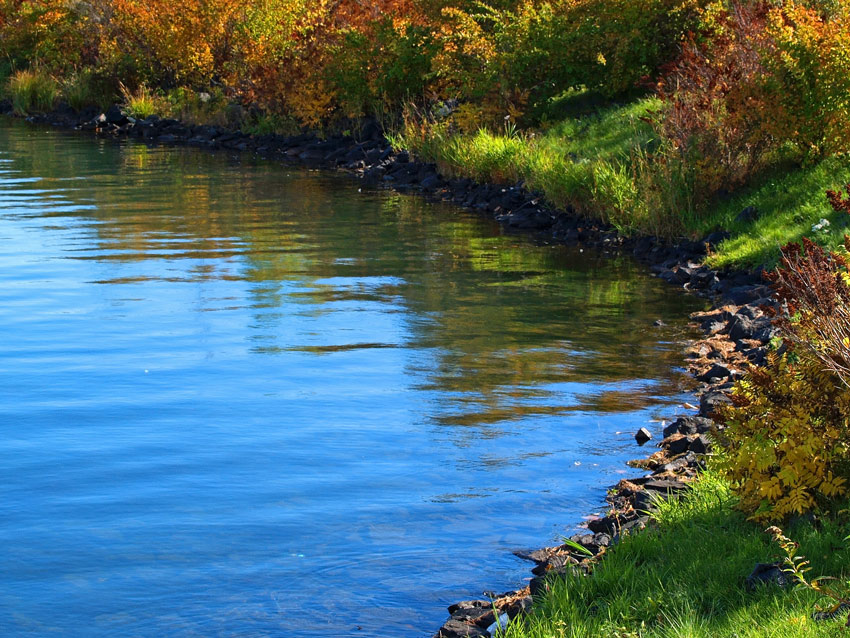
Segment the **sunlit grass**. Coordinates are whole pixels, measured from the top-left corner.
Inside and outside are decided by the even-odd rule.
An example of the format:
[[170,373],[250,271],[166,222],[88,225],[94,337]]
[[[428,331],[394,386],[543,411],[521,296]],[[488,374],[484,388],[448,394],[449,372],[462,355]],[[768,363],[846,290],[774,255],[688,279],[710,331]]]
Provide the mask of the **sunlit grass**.
[[[777,587],[762,587],[749,592],[744,581],[756,563],[776,560],[781,553],[761,527],[753,524],[733,509],[734,498],[727,484],[709,472],[697,483],[692,493],[681,501],[660,506],[658,527],[628,536],[606,555],[590,576],[571,576],[555,583],[550,593],[537,601],[533,615],[509,627],[510,638],[613,638],[799,638],[843,635],[840,620],[815,622],[811,616],[819,596],[806,589],[783,590]],[[825,519],[818,530],[805,521],[788,527],[789,534],[801,544],[801,553],[811,559],[815,573],[839,575],[848,573],[850,554],[845,540],[847,525]]]
[[[709,260],[713,266],[753,266],[761,264],[771,265],[777,261],[780,246],[790,241],[798,241],[804,234],[825,245],[835,246],[842,241],[850,219],[833,211],[824,196],[827,189],[839,189],[850,182],[850,157],[826,159],[815,165],[788,170],[764,178],[762,182],[715,206],[704,221],[704,228],[720,227],[729,229],[734,236],[721,244],[717,253]],[[759,211],[759,218],[752,223],[735,222],[739,213],[750,205]],[[826,232],[813,233],[811,228],[823,218],[829,220],[830,226]]]

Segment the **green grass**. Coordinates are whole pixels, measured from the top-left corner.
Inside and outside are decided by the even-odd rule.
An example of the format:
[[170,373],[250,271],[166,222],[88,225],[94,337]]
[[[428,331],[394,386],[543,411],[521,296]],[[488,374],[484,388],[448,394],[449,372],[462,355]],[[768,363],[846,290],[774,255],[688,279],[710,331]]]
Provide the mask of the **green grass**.
[[158,115],[163,116],[168,113],[170,106],[166,100],[160,95],[143,84],[138,87],[135,91],[132,91],[122,84],[120,89],[123,100],[123,109],[126,115],[138,119],[145,119],[153,115]]
[[[712,208],[703,223],[704,228],[719,227],[729,229],[733,236],[721,244],[717,253],[709,260],[713,266],[753,266],[761,264],[773,265],[777,259],[779,246],[791,241],[798,241],[803,236],[809,236],[825,246],[835,246],[842,242],[850,219],[834,212],[828,204],[824,194],[827,189],[835,190],[850,182],[850,157],[838,157],[825,160],[815,165],[789,170],[763,178],[759,183]],[[754,222],[746,224],[734,221],[736,217],[746,206],[755,206],[760,212],[760,217]],[[812,233],[812,226],[824,218],[830,221],[829,232]]]
[[49,74],[37,69],[18,71],[12,74],[7,83],[7,91],[11,99],[14,110],[20,115],[24,115],[36,112],[46,112],[51,110],[59,94],[59,88],[57,83]]
[[[814,622],[811,616],[819,595],[803,588],[784,590],[777,587],[763,587],[748,592],[744,580],[756,563],[779,559],[782,553],[763,530],[732,509],[734,499],[726,483],[707,472],[683,501],[661,506],[658,527],[628,536],[608,553],[590,576],[574,576],[556,582],[550,593],[537,600],[531,616],[510,626],[507,635],[511,638],[795,638],[843,635],[840,620]],[[848,526],[825,519],[817,530],[805,521],[788,527],[785,532],[801,544],[801,553],[812,561],[812,575],[825,574],[839,576],[850,571],[850,549],[844,540]]]
[[[780,245],[812,235],[812,226],[824,217],[831,222],[828,231],[816,233],[816,241],[831,247],[841,242],[848,221],[832,212],[823,194],[850,181],[850,157],[834,157],[811,166],[775,168],[759,177],[751,186],[716,202],[699,204],[691,198],[690,178],[674,164],[652,161],[652,155],[659,143],[651,125],[643,119],[661,106],[657,98],[642,98],[622,104],[595,106],[593,110],[568,117],[534,134],[510,129],[497,133],[483,129],[468,135],[449,134],[447,125],[414,118],[391,140],[395,146],[409,148],[417,157],[437,163],[443,175],[472,178],[481,182],[513,183],[522,180],[528,188],[542,192],[549,203],[562,210],[570,206],[580,213],[612,223],[622,232],[700,238],[717,229],[730,230],[732,238],[721,244],[709,261],[715,267],[747,267],[776,264]],[[747,223],[735,221],[741,210],[752,205],[761,213],[756,221]]]
[[522,180],[530,189],[542,192],[550,203],[561,208],[569,206],[612,223],[623,231],[638,230],[666,234],[681,225],[679,220],[659,215],[646,207],[633,178],[633,161],[644,156],[654,139],[652,127],[641,119],[660,105],[656,98],[642,98],[625,104],[615,104],[563,120],[535,134],[517,132],[508,126],[504,132],[496,133],[483,129],[469,135],[451,135],[444,124],[410,120],[392,140],[395,146],[407,148],[420,158],[437,163],[442,173],[450,176],[469,177],[482,182],[512,183]]

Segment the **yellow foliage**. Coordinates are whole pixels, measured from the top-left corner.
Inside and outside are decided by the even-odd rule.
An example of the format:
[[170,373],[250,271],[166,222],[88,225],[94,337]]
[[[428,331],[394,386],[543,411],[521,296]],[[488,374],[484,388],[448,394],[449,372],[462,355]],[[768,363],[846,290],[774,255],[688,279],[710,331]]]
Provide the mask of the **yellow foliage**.
[[810,352],[782,356],[770,355],[767,366],[753,371],[737,385],[733,395],[734,405],[721,411],[727,425],[721,436],[726,446],[719,464],[740,495],[740,507],[758,522],[778,520],[790,515],[806,513],[846,493],[850,440],[848,436],[848,419],[850,415],[850,389],[823,368]]

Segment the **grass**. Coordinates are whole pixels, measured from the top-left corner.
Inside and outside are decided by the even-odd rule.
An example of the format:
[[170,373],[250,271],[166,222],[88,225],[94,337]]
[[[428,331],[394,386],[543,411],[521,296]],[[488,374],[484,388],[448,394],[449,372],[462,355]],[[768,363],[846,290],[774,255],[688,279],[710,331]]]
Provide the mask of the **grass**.
[[99,77],[92,71],[87,68],[68,76],[62,83],[61,94],[63,99],[73,108],[78,111],[90,106],[105,108],[111,103],[114,97],[114,89],[106,79]]
[[[533,613],[523,621],[511,625],[506,634],[511,638],[799,638],[843,635],[841,620],[815,621],[811,618],[819,595],[805,589],[784,590],[770,585],[748,592],[744,581],[756,563],[779,559],[782,553],[760,526],[749,523],[732,507],[735,501],[727,485],[709,471],[696,484],[693,491],[680,502],[661,505],[657,528],[628,536],[607,554],[590,576],[571,576],[556,583],[550,592],[536,601]],[[811,560],[814,574],[847,575],[850,550],[844,540],[848,527],[833,520],[824,520],[817,529],[805,521],[789,527],[786,532],[801,544],[801,553]]]
[[160,95],[143,84],[133,92],[121,83],[120,90],[124,105],[123,108],[127,116],[137,119],[145,119],[153,115],[164,115],[168,112],[170,104]]
[[[812,233],[812,226],[824,217],[830,221],[829,229],[815,234],[818,242],[833,246],[840,243],[847,223],[828,207],[823,192],[850,182],[850,157],[834,157],[809,166],[775,167],[758,178],[750,187],[719,200],[700,205],[692,199],[689,178],[675,163],[653,161],[659,143],[651,125],[644,120],[661,106],[656,98],[641,97],[624,104],[594,105],[590,111],[574,113],[534,134],[517,131],[509,126],[497,133],[484,129],[467,135],[453,134],[446,122],[435,122],[413,114],[391,140],[394,146],[411,150],[419,158],[436,163],[445,176],[468,177],[481,182],[514,183],[522,180],[528,188],[541,192],[549,203],[562,210],[570,207],[580,213],[612,223],[622,232],[678,237],[700,238],[717,229],[730,230],[733,237],[722,243],[708,261],[715,267],[750,267],[775,264],[781,245]],[[737,221],[740,212],[751,205],[761,213],[755,221]]]
[[[804,234],[826,246],[835,246],[842,242],[850,219],[835,213],[827,203],[824,192],[829,189],[835,190],[850,182],[850,157],[838,157],[827,159],[815,165],[789,169],[766,176],[758,183],[713,208],[704,223],[705,228],[720,227],[730,230],[733,236],[721,245],[719,251],[709,261],[714,266],[754,266],[762,264],[772,266],[777,260],[779,246],[790,241],[798,241]],[[747,223],[734,221],[739,213],[748,206],[753,206],[761,213],[757,220]],[[826,232],[812,233],[812,226],[824,218],[830,221],[830,226]]]
[[52,76],[38,69],[32,69],[18,71],[12,74],[8,81],[7,88],[15,112],[21,115],[39,112],[46,112],[51,110],[59,94],[59,86]]
[[484,129],[468,135],[452,135],[446,125],[418,117],[408,117],[401,131],[391,140],[395,146],[407,148],[423,160],[435,162],[443,173],[450,176],[469,177],[482,182],[512,183],[522,180],[530,189],[542,192],[550,203],[559,208],[570,207],[612,223],[622,230],[644,230],[661,234],[680,225],[677,220],[655,215],[645,207],[633,181],[634,160],[643,156],[654,137],[651,126],[642,119],[660,105],[656,98],[641,98],[625,104],[611,105],[565,119],[536,134],[519,133],[507,123],[504,131],[497,133]]

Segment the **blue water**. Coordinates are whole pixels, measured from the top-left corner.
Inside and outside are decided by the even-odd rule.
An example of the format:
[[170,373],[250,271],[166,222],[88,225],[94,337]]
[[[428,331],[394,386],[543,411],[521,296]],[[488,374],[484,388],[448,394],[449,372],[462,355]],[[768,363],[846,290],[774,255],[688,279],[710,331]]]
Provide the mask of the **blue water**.
[[289,169],[248,157],[110,142],[2,121],[0,127],[0,547],[0,631],[3,636],[428,636],[442,623],[450,602],[523,585],[529,572],[510,550],[555,542],[603,504],[605,488],[629,472],[623,461],[642,455],[631,436],[641,425],[657,432],[681,400],[679,363],[684,317],[700,303],[671,290],[633,263],[500,234],[498,226],[455,208],[386,192],[361,193],[351,178]]

